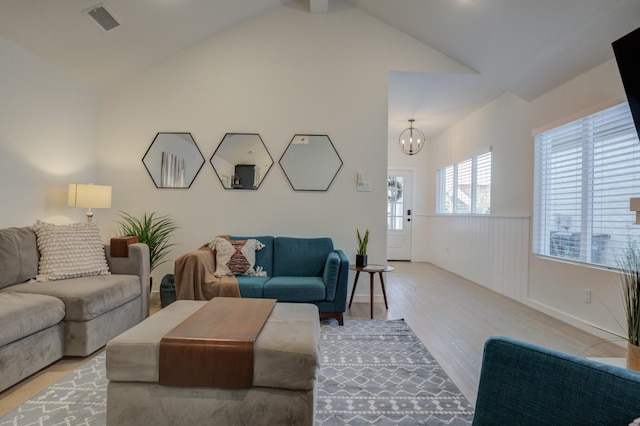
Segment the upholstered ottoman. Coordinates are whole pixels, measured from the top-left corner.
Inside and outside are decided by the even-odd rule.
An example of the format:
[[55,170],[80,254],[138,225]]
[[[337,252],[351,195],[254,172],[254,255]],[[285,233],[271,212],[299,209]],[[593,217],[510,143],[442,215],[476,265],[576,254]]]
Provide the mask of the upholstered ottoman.
[[254,345],[253,387],[249,389],[235,389],[163,386],[159,384],[159,348],[162,337],[208,302],[179,300],[110,341],[106,350],[106,367],[108,380],[107,425],[202,425],[206,424],[237,425],[313,425],[316,373],[319,362],[319,346],[320,332],[317,307],[311,304],[277,303],[273,309]]

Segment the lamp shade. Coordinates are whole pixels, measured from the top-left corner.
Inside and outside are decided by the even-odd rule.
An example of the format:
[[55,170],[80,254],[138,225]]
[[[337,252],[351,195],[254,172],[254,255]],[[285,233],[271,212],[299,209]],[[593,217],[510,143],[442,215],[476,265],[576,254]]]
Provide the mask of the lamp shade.
[[111,208],[111,203],[112,187],[105,185],[81,184],[69,184],[68,199],[68,204],[70,207],[87,208]]

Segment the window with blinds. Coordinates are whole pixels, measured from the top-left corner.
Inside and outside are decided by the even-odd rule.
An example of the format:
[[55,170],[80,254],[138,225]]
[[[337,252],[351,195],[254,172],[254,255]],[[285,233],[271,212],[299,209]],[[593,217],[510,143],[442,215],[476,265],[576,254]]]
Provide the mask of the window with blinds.
[[436,212],[446,214],[489,214],[491,198],[491,152],[489,151],[480,155],[437,170],[436,175]]
[[640,196],[640,145],[628,104],[623,103],[536,135],[535,140],[533,253],[570,260],[614,267],[618,266],[618,260],[630,242],[640,240],[640,227],[632,226],[635,220],[635,213],[629,211],[629,198]]

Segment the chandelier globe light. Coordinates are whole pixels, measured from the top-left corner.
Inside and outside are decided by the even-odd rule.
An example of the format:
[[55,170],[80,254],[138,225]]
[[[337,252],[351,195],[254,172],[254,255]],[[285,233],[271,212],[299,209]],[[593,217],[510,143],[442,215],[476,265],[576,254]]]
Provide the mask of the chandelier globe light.
[[418,153],[423,147],[425,143],[425,138],[424,133],[420,130],[413,127],[414,119],[409,119],[410,126],[401,132],[398,141],[399,147],[402,152],[408,155],[414,155]]

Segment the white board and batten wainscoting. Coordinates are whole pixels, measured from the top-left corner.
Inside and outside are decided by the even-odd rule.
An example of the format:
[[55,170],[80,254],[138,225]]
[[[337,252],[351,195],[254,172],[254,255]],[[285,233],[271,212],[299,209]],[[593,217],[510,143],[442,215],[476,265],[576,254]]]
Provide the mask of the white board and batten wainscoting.
[[428,261],[434,264],[506,296],[526,304],[527,292],[530,244],[530,217],[507,217],[476,215],[427,215],[425,223],[429,240]]

